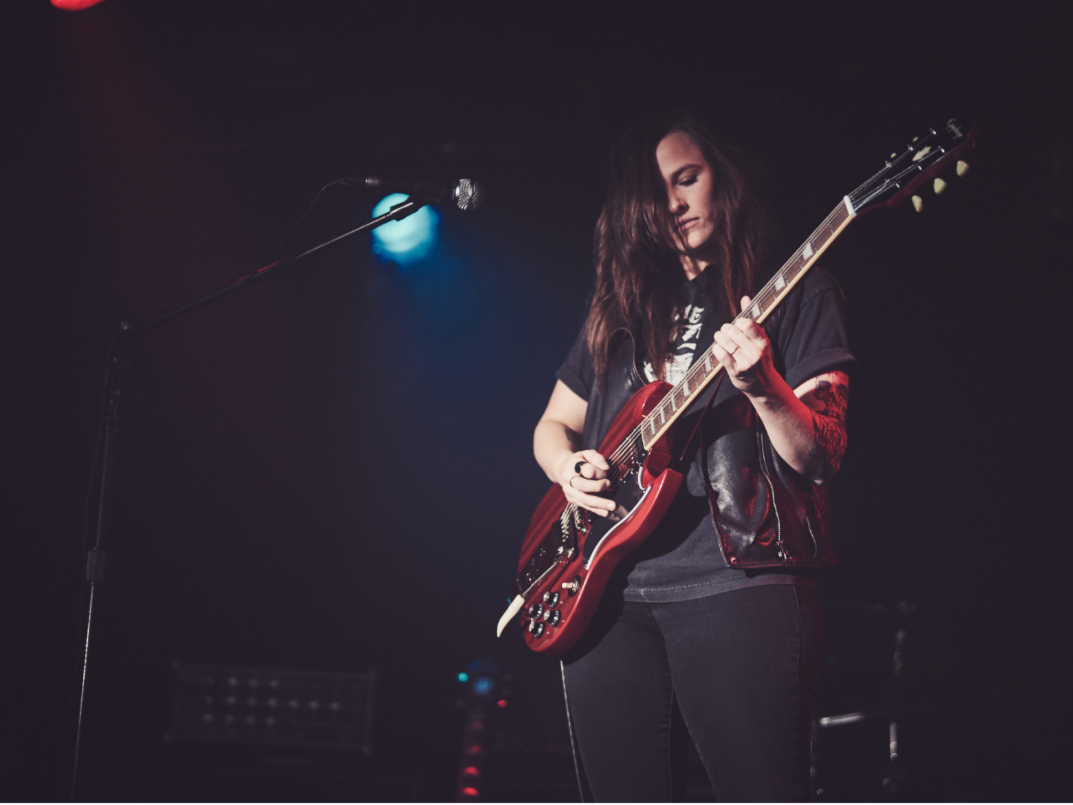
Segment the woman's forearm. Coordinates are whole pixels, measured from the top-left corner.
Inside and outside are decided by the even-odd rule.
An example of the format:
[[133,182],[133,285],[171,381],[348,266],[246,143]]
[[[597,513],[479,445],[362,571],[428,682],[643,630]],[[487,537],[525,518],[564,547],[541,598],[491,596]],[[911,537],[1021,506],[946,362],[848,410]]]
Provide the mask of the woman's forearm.
[[578,450],[579,436],[563,423],[548,419],[541,419],[536,426],[533,439],[534,455],[539,466],[543,469],[550,480],[555,483],[561,483],[563,463]]
[[848,400],[848,379],[841,372],[832,372],[815,378],[794,392],[780,376],[764,396],[750,398],[765,428],[775,450],[784,461],[800,474],[818,483],[830,480],[838,470],[846,448],[845,411]]

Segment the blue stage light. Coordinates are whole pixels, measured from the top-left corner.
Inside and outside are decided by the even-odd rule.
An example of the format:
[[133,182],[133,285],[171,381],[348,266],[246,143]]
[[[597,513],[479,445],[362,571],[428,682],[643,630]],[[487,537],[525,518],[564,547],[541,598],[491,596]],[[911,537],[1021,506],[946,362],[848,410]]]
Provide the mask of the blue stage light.
[[[436,243],[439,214],[428,205],[402,220],[391,221],[377,228],[372,231],[372,251],[383,259],[392,261],[402,265],[408,265],[424,259],[431,253]],[[405,200],[407,195],[396,193],[385,197],[373,208],[372,217],[377,217],[384,214],[393,206]]]

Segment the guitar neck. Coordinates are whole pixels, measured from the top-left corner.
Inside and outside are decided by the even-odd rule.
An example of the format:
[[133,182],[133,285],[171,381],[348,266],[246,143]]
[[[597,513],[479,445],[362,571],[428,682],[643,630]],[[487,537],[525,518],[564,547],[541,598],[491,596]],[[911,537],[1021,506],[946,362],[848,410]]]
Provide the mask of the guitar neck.
[[[750,303],[734,320],[749,319],[762,324],[857,214],[847,195],[793,255],[752,299]],[[682,379],[642,421],[639,427],[645,448],[649,449],[657,442],[724,367],[715,359],[713,346],[709,346],[703,355],[690,368]]]

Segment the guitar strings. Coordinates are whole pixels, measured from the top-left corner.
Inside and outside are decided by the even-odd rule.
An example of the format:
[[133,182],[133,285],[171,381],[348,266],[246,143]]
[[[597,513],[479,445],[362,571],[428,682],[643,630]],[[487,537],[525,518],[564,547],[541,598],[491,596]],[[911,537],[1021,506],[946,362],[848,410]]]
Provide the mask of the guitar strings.
[[[780,277],[786,282],[791,272],[804,270],[804,250],[807,245],[817,251],[812,245],[815,238],[826,226],[831,237],[827,242],[837,236],[835,221],[840,226],[856,210],[876,196],[887,186],[887,181],[879,188],[874,187],[875,181],[904,158],[902,154],[846,196],[752,299],[748,308],[740,312],[734,321],[747,317],[747,311],[755,307],[757,314],[748,318],[754,320],[760,317],[778,297],[775,285]],[[722,364],[714,359],[713,347],[709,345],[704,354],[704,360],[694,364],[676,386],[662,399],[654,410],[644,417],[609,456],[620,478],[625,463],[636,464],[638,440],[643,440],[643,426],[659,412],[666,422],[666,405],[684,385],[688,398],[691,385],[703,379],[705,385],[718,371]],[[580,526],[578,515],[579,504],[569,503],[560,518],[564,525],[571,517]],[[896,181],[912,171],[911,166],[895,176]],[[702,368],[706,364],[713,365],[710,372]],[[933,132],[920,145],[932,140]]]

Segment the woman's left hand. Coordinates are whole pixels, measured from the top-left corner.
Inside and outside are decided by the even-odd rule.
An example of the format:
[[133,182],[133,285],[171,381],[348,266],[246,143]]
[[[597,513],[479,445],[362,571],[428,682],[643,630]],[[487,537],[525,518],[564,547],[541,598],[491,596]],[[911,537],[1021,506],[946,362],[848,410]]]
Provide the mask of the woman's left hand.
[[[739,319],[723,325],[715,334],[714,355],[726,370],[733,385],[749,397],[766,397],[772,388],[772,379],[777,374],[772,363],[770,342],[763,329],[753,321],[746,319]],[[745,309],[751,301],[749,297],[742,297],[741,309]]]

